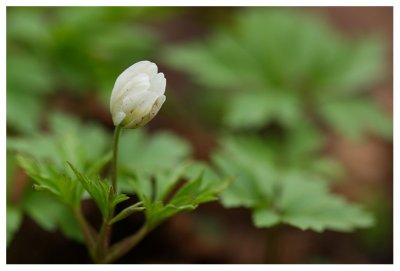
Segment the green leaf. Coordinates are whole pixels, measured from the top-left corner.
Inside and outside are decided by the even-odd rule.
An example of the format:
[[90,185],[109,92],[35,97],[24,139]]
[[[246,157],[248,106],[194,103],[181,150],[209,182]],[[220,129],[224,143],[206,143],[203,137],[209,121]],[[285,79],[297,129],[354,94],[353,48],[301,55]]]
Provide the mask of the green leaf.
[[114,209],[116,205],[120,203],[129,199],[130,198],[126,195],[124,194],[119,194],[112,197],[111,205]]
[[[214,56],[208,49],[214,48],[213,44],[208,45],[202,44],[192,44],[179,48],[169,49],[165,54],[167,62],[173,66],[184,70],[189,67],[189,63],[197,63],[187,70],[193,75],[198,74],[192,78],[197,81],[207,86],[220,87],[225,87],[233,84],[238,80],[237,76],[225,63]],[[208,74],[207,78],[204,74]]]
[[82,189],[76,180],[72,179],[65,175],[59,173],[52,165],[48,164],[43,164],[29,157],[20,155],[16,157],[19,164],[25,171],[29,176],[37,182],[36,190],[43,190],[47,191],[51,193],[57,197],[66,204],[74,208],[79,205],[82,194]]
[[201,172],[195,179],[188,182],[181,187],[174,195],[170,203],[174,205],[185,205],[191,202],[195,202],[201,188],[203,180],[203,172]]
[[297,160],[301,157],[308,157],[312,156],[317,153],[325,146],[326,140],[322,132],[312,122],[305,120],[300,122],[294,126],[285,133],[287,139],[284,152],[288,156],[290,160]]
[[120,155],[119,159],[121,166],[121,170],[130,174],[142,173],[147,174],[170,168],[176,166],[181,161],[189,157],[190,151],[190,147],[188,143],[182,139],[168,132],[161,132],[153,135],[149,135],[140,129],[134,130],[124,130],[121,136],[120,145],[125,147],[120,149]]
[[[161,175],[157,178],[163,178],[164,180],[157,183],[160,187],[157,187],[157,197],[165,197],[169,190],[174,184],[175,180],[173,175],[180,175],[181,167],[185,167],[185,164],[189,157],[191,151],[188,143],[182,139],[168,132],[162,132],[152,135],[150,135],[141,129],[134,130],[124,130],[120,139],[120,145],[125,147],[119,149],[119,190],[128,193],[145,193],[150,199],[151,195],[151,177],[154,175]],[[168,169],[176,169],[176,172],[169,177]]]
[[[42,95],[47,93],[52,92],[52,77],[51,77],[46,63],[42,62],[38,59],[33,56],[22,53],[7,59],[7,79],[8,85],[7,85],[9,92],[23,93],[31,97],[36,94]],[[21,106],[20,109],[24,109]]]
[[179,208],[190,208],[196,208],[198,204],[205,203],[211,201],[217,200],[219,198],[217,196],[230,184],[231,180],[230,178],[222,179],[212,179],[207,181],[204,176],[204,172],[200,172],[198,176],[190,180],[186,183],[174,194],[172,198],[168,203],[174,207]]
[[6,213],[6,217],[7,217],[6,221],[7,237],[7,244],[8,246],[11,242],[14,236],[18,230],[21,224],[22,220],[22,212],[19,208],[12,206],[9,204],[7,204]]
[[213,160],[216,165],[224,174],[233,176],[235,178],[232,184],[221,196],[222,202],[228,206],[234,207],[239,205],[246,206],[252,206],[266,197],[270,197],[274,192],[274,187],[276,180],[276,173],[273,149],[262,142],[259,138],[253,137],[234,138],[230,137],[224,137],[220,140],[222,148],[222,151],[213,154]]
[[[222,149],[213,156],[213,161],[222,172],[235,174],[235,180],[222,194],[222,204],[226,207],[246,207],[253,210],[253,222],[258,227],[269,227],[281,222],[303,229],[310,229],[316,231],[322,231],[327,229],[341,231],[349,231],[359,228],[369,227],[374,223],[371,215],[356,204],[349,203],[339,196],[329,192],[329,184],[326,180],[328,173],[315,166],[315,159],[306,167],[307,163],[294,163],[284,157],[285,153],[279,152],[280,148],[272,149],[266,140],[262,141],[254,137],[242,137],[240,138],[224,138]],[[302,152],[297,157],[304,160]]]
[[279,223],[281,218],[280,219],[280,215],[276,212],[270,209],[262,208],[264,209],[255,209],[253,212],[253,222],[256,227],[261,227],[259,228],[267,227],[271,227]]
[[6,191],[7,203],[9,199],[12,189],[13,186],[14,176],[17,166],[17,162],[14,155],[7,151],[6,154],[6,185],[7,193]]
[[113,154],[112,155],[112,151],[109,151],[109,152],[105,154],[92,164],[87,170],[87,175],[94,175],[102,170],[105,166],[111,162]]
[[275,121],[279,121],[289,127],[296,123],[300,113],[300,102],[297,97],[291,94],[288,95],[285,90],[269,90],[262,92],[246,92],[233,95],[228,101],[227,108],[224,120],[229,127],[236,128],[259,128],[264,126],[268,123]]
[[[304,122],[312,122],[318,124],[321,118],[328,119],[328,124],[341,133],[353,136],[372,130],[389,139],[391,135],[390,121],[369,106],[369,112],[360,113],[357,108],[342,111],[334,109],[337,113],[322,112],[319,108],[338,100],[350,101],[358,99],[357,95],[381,79],[382,75],[384,59],[382,39],[369,39],[349,40],[338,33],[321,17],[311,16],[300,11],[284,9],[252,8],[237,11],[229,23],[210,34],[205,40],[168,48],[165,54],[166,62],[173,67],[189,74],[201,89],[202,95],[195,101],[202,110],[201,114],[214,122],[221,120],[224,125],[231,129],[251,131],[260,130],[272,124],[280,128],[291,129]],[[222,96],[224,100],[223,110],[211,110],[213,105],[217,104]],[[367,118],[373,119],[374,124],[368,124],[368,129],[358,128]],[[365,114],[368,118],[354,117]]]
[[79,224],[76,220],[70,209],[65,208],[61,210],[59,218],[59,228],[64,235],[68,238],[69,238],[78,242],[84,243],[84,237]]
[[189,169],[193,167],[193,166],[194,165],[189,162],[183,162],[170,171],[161,171],[156,174],[156,181],[154,189],[157,191],[156,196],[156,200],[160,200],[161,201],[165,200],[168,195],[173,189],[177,183],[184,175],[188,170]]
[[[190,211],[194,210],[199,204],[215,200],[217,200],[218,196],[231,182],[230,178],[224,179],[213,173],[203,163],[189,163],[183,162],[175,168],[157,172],[153,176],[143,175],[137,175],[132,182],[135,192],[142,202],[146,217],[146,222],[150,227],[154,227],[167,218],[172,216],[179,212]],[[121,219],[133,212],[138,211],[135,205],[126,209],[119,215],[117,220]],[[183,178],[187,178],[197,172],[201,169],[201,173],[194,176],[194,178],[190,178],[182,185],[178,187],[179,181]]]
[[40,115],[41,108],[43,104],[39,97],[32,95],[28,95],[23,93],[19,93],[8,88],[6,97],[7,101],[7,125],[13,128],[18,132],[26,134],[31,134],[38,130]]
[[110,225],[115,223],[121,220],[126,218],[132,214],[138,212],[145,210],[145,208],[141,206],[142,204],[142,202],[138,202],[138,203],[132,205],[124,209],[111,219],[109,223]]
[[360,98],[358,99],[351,99],[335,101],[325,104],[319,107],[320,113],[325,119],[335,130],[351,139],[358,139],[367,132],[371,132],[388,139],[392,138],[392,119],[380,109],[372,100],[365,98]]
[[104,218],[109,218],[109,217],[114,209],[116,205],[130,198],[124,194],[115,194],[110,184],[102,180],[98,177],[89,177],[79,172],[72,164],[68,163],[68,164],[76,176],[78,180],[83,187],[90,195],[96,203]]
[[38,130],[41,110],[43,104],[44,94],[51,92],[52,83],[52,77],[49,75],[48,68],[41,60],[36,58],[31,55],[24,53],[20,53],[7,58],[7,124],[11,127],[19,132],[26,133],[31,133]]
[[71,209],[62,204],[55,198],[43,193],[39,193],[31,191],[24,199],[23,204],[23,208],[24,212],[34,220],[39,226],[48,231],[54,231],[58,229],[62,231],[64,235],[77,241],[83,242],[83,236],[79,226],[76,221],[71,212]]
[[32,192],[24,199],[24,209],[29,216],[44,229],[48,231],[55,231],[57,228],[57,224],[60,212],[63,207],[60,203],[56,203],[49,195],[40,194]]
[[90,195],[94,200],[102,213],[103,217],[109,217],[111,208],[111,202],[113,202],[109,200],[110,190],[111,192],[111,186],[107,183],[103,181],[98,177],[94,179],[88,177],[81,174],[72,164],[68,163],[68,164],[73,171],[77,178],[77,179],[83,187]]
[[67,174],[71,173],[66,169],[66,161],[70,161],[80,170],[85,172],[90,170],[92,175],[98,173],[109,158],[108,150],[111,137],[106,131],[99,126],[93,123],[81,123],[76,119],[68,115],[60,113],[52,112],[49,123],[49,133],[36,133],[32,136],[12,137],[7,138],[7,149],[15,152],[33,157],[39,161],[45,161],[55,167],[61,172]]
[[288,179],[282,183],[282,195],[279,203],[282,210],[282,221],[289,224],[300,228],[304,230],[309,229],[320,232],[326,229],[341,231],[350,231],[356,228],[363,228],[373,226],[373,217],[356,204],[350,204],[340,197],[329,193],[328,189],[324,183],[319,183],[295,179]]
[[318,82],[320,88],[327,88],[334,89],[339,93],[345,93],[361,91],[370,85],[378,81],[383,76],[384,53],[383,46],[378,39],[368,38],[357,42],[349,43],[348,46],[343,46],[341,53],[333,62],[329,73],[322,80]]

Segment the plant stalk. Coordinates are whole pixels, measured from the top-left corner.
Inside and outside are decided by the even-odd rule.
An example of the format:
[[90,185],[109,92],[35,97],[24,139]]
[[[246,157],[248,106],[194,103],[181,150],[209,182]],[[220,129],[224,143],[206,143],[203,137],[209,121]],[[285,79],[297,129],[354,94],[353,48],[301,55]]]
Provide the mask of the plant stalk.
[[119,139],[122,129],[122,127],[120,126],[116,126],[114,133],[113,146],[113,155],[111,172],[112,186],[115,195],[117,192],[117,167],[118,153],[118,149]]
[[150,232],[150,229],[146,223],[145,225],[143,225],[141,229],[134,234],[120,241],[111,247],[107,256],[105,260],[105,263],[109,263],[113,262],[124,255],[134,247],[145,237],[148,232]]
[[96,234],[94,230],[88,223],[81,212],[80,208],[75,208],[73,211],[75,217],[83,233],[85,241],[86,246],[93,261],[96,261],[95,248],[95,238]]
[[[109,223],[114,213],[114,208],[108,217],[104,218],[102,225],[99,232],[97,240],[96,255],[97,260],[99,263],[103,263],[107,257],[112,227]],[[117,167],[118,155],[118,148],[120,135],[122,130],[122,126],[116,126],[115,128],[113,142],[113,155],[111,169],[111,182],[113,194],[117,194],[117,179],[118,171]]]

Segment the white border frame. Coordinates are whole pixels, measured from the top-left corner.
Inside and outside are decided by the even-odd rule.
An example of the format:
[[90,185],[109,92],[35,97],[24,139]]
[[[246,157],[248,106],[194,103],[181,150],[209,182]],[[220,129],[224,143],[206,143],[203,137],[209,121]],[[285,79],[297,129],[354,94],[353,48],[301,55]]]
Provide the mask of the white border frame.
[[[1,257],[0,270],[51,270],[55,268],[62,270],[68,270],[75,267],[68,265],[7,265],[6,262],[6,191],[5,187],[6,171],[6,54],[6,6],[127,6],[131,5],[138,6],[171,6],[243,6],[244,2],[247,6],[393,6],[394,32],[394,42],[393,51],[394,58],[393,77],[394,105],[399,103],[399,94],[394,90],[398,89],[397,75],[397,69],[399,62],[399,58],[396,52],[398,41],[399,20],[396,1],[383,0],[379,1],[366,0],[366,1],[349,0],[323,1],[299,1],[291,0],[269,1],[257,1],[251,0],[243,1],[235,0],[227,1],[191,0],[181,1],[177,0],[167,1],[144,0],[133,1],[113,0],[115,1],[105,0],[92,1],[82,0],[34,1],[18,0],[10,1],[5,0],[0,2],[1,10],[0,29],[3,40],[0,46],[1,56],[2,60],[1,69],[2,96],[0,100],[0,107],[2,128],[1,138],[3,153],[1,157],[1,164],[3,176],[3,189],[0,190],[2,200],[0,211],[2,233],[0,235]],[[398,154],[400,149],[396,143],[399,133],[398,128],[398,124],[399,109],[395,105],[394,107],[394,175],[393,182],[394,200],[393,204],[394,226],[393,240],[394,244],[394,264],[390,265],[277,265],[133,265],[112,265],[112,268],[131,270],[133,268],[137,270],[153,270],[158,269],[175,271],[178,270],[202,270],[205,268],[212,270],[240,270],[244,269],[259,270],[286,270],[294,268],[301,270],[352,270],[361,270],[365,271],[374,270],[400,270],[400,264],[398,259],[395,255],[400,255],[399,246],[399,234],[398,229],[400,228],[399,219],[399,185],[394,181],[399,175],[399,163]],[[80,267],[91,270],[109,270],[111,266],[87,265]]]

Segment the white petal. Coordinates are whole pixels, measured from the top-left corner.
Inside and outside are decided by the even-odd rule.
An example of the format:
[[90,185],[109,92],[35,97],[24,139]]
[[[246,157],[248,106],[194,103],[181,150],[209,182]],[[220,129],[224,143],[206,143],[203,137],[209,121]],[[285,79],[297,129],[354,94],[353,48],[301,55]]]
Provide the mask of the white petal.
[[112,95],[111,99],[116,100],[123,98],[128,95],[135,93],[143,92],[148,90],[150,86],[150,80],[149,76],[145,73],[141,73],[131,78],[123,87],[118,90],[116,90],[114,96]]
[[124,112],[119,111],[119,112],[116,113],[112,115],[114,125],[117,126],[123,121],[126,115]]
[[166,85],[166,81],[165,77],[163,73],[158,73],[158,74],[150,79],[150,86],[148,90],[157,94],[157,95],[161,95],[165,93]]
[[162,105],[165,101],[166,99],[165,95],[162,95],[161,97],[160,95],[154,103],[151,109],[145,116],[140,119],[135,120],[130,122],[127,126],[127,128],[136,128],[142,126],[143,126],[153,119],[155,116],[159,111]]
[[155,101],[157,99],[157,95],[151,92],[145,91],[143,92],[134,93],[131,95],[127,95],[123,100],[122,107],[123,111],[127,113],[127,111],[136,110],[139,108],[141,109],[147,106],[150,109],[152,105]]
[[156,64],[153,63],[149,61],[141,61],[134,64],[121,73],[117,79],[115,83],[115,88],[117,89],[121,88],[134,76],[140,73],[144,73],[147,74],[150,78],[157,74],[158,69]]
[[157,98],[157,95],[151,92],[146,91],[146,92],[135,93],[127,96],[123,98],[122,105],[122,109],[127,116],[124,121],[123,126],[130,122],[134,120],[140,121],[151,109],[153,105]]

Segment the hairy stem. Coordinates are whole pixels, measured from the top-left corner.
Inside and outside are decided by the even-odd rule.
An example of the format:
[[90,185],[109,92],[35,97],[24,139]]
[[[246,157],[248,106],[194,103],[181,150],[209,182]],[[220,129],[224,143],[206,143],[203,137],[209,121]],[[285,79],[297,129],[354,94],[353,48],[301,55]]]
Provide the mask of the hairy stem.
[[108,220],[104,218],[101,228],[100,228],[96,244],[96,252],[95,250],[96,258],[96,262],[99,263],[103,262],[105,258],[107,253],[108,247],[109,238],[108,237],[110,229],[108,225]]
[[75,217],[83,233],[85,241],[86,246],[92,259],[92,260],[96,261],[95,248],[96,231],[90,226],[84,217],[79,208],[75,208],[73,211]]
[[141,229],[134,234],[120,241],[111,247],[107,256],[105,260],[105,263],[110,263],[116,260],[124,255],[139,243],[146,235],[150,230],[150,229],[147,224],[143,225]]

